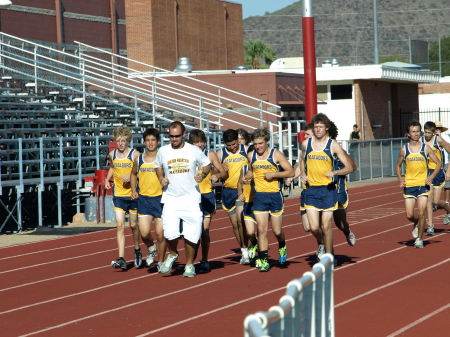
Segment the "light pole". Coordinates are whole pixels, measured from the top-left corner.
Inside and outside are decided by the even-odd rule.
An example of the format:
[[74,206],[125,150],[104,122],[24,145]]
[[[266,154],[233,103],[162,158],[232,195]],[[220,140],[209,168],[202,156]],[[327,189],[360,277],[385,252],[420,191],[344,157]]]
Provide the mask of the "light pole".
[[361,31],[357,31],[356,38],[356,43],[355,60],[355,65],[358,65],[358,51],[359,37],[361,33]]

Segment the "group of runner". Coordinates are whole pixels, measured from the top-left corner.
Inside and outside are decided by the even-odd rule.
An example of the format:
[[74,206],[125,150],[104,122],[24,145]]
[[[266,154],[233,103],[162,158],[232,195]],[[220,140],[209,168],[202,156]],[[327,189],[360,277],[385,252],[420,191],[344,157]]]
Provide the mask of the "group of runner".
[[[450,225],[450,206],[441,199],[441,193],[446,181],[450,180],[450,172],[444,170],[445,160],[445,152],[450,152],[450,144],[445,141],[441,135],[441,132],[445,131],[440,121],[433,122],[429,121],[424,124],[424,135],[422,136],[421,124],[417,120],[413,120],[406,125],[406,132],[409,139],[409,143],[404,145],[400,150],[398,159],[396,165],[396,172],[400,185],[404,190],[403,194],[405,201],[406,218],[413,222],[413,226],[412,235],[415,239],[414,248],[423,248],[424,244],[422,239],[424,232],[428,236],[434,235],[433,212],[434,208],[433,203],[447,212],[443,222],[444,225]],[[401,174],[401,165],[405,162],[406,171],[403,179]],[[427,212],[428,222],[428,226],[425,232],[425,211]],[[417,216],[414,212],[414,207],[417,200]]]
[[[150,267],[158,255],[157,271],[162,274],[170,273],[178,256],[177,246],[180,238],[184,239],[186,262],[183,276],[190,277],[210,271],[208,256],[210,244],[209,230],[216,204],[213,183],[220,179],[223,183],[222,192],[222,207],[227,212],[237,241],[241,250],[240,264],[253,264],[262,272],[269,271],[271,266],[268,259],[269,241],[268,236],[269,220],[278,245],[278,263],[286,263],[288,256],[285,235],[282,224],[284,208],[283,188],[285,178],[288,183],[300,175],[303,186],[301,207],[304,229],[311,232],[319,243],[318,260],[324,252],[333,253],[333,237],[331,227],[331,220],[334,214],[336,224],[344,233],[350,246],[355,244],[355,236],[350,230],[344,214],[348,199],[345,176],[355,170],[355,164],[336,141],[337,127],[323,114],[317,114],[309,127],[313,135],[302,143],[303,160],[295,171],[282,152],[269,147],[271,133],[265,128],[255,129],[250,136],[244,129],[225,131],[223,135],[224,147],[216,153],[205,149],[207,138],[202,130],[192,130],[189,134],[189,141],[185,142],[186,131],[182,122],[173,122],[169,128],[170,144],[159,148],[160,132],[153,128],[147,129],[142,136],[146,152],[142,154],[128,146],[132,138],[130,129],[119,127],[114,131],[113,138],[118,148],[110,152],[110,167],[105,183],[105,188],[111,188],[110,179],[114,177],[114,194],[113,201],[117,224],[117,239],[119,258],[111,263],[113,268],[128,269],[125,257],[125,214],[129,212],[129,223],[132,230],[134,242],[134,265],[140,268],[142,261],[140,238],[147,247],[146,266]],[[197,255],[201,249],[201,258],[197,271],[193,265]],[[151,233],[151,222],[155,222],[156,244]],[[164,260],[167,248],[169,253]]]

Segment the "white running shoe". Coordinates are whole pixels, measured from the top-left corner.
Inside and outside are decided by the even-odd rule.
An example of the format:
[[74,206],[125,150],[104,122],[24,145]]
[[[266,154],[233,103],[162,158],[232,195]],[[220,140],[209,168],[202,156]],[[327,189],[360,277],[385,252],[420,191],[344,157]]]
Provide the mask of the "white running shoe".
[[152,246],[148,248],[148,253],[146,259],[146,266],[150,268],[154,261],[154,259],[155,257],[157,252],[156,247],[155,245]]
[[346,237],[347,241],[350,246],[354,246],[356,242],[356,238],[354,234],[350,231],[349,235],[347,236]]
[[423,240],[419,238],[418,237],[415,241],[414,246],[414,248],[423,248]]
[[251,263],[250,259],[247,253],[246,257],[244,254],[241,256],[240,263],[242,265],[247,265]]
[[163,274],[167,274],[172,271],[173,264],[178,258],[179,255],[177,254],[174,256],[173,257],[170,253],[159,269],[159,273]]
[[413,239],[414,238],[418,238],[418,226],[416,225],[414,225],[412,232]]
[[183,277],[192,277],[196,276],[195,269],[194,265],[192,264],[188,264],[190,265],[186,265],[185,268],[183,275]]
[[434,234],[434,226],[429,226],[426,231],[426,235],[429,236],[435,235]]
[[449,225],[450,223],[450,213],[447,213],[449,214],[445,214],[447,215],[445,216],[443,224],[445,225]]
[[318,247],[317,253],[316,254],[319,261],[324,257],[322,256],[326,253],[325,249],[325,246],[322,244],[321,243]]

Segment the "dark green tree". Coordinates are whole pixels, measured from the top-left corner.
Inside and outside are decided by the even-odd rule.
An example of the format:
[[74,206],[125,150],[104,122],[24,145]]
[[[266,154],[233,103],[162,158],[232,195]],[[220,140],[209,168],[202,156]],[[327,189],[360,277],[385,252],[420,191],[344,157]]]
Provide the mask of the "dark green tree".
[[257,40],[252,40],[245,43],[244,48],[244,60],[245,64],[250,65],[254,69],[259,69],[260,65],[258,58],[263,60],[265,64],[270,64],[276,59],[276,55],[274,51],[272,46],[267,46],[263,41]]
[[[450,76],[450,37],[441,38],[441,67],[442,71],[441,76]],[[430,42],[429,54],[430,70],[435,71],[439,71],[439,42],[437,41]]]

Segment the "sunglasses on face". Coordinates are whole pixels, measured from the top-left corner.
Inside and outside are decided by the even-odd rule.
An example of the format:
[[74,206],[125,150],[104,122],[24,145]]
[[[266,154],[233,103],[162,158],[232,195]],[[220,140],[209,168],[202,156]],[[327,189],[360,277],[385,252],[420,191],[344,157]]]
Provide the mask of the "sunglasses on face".
[[169,137],[172,138],[178,138],[182,136],[184,134],[174,135],[170,135],[169,133]]

